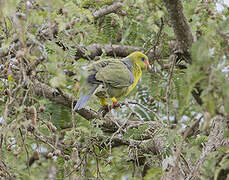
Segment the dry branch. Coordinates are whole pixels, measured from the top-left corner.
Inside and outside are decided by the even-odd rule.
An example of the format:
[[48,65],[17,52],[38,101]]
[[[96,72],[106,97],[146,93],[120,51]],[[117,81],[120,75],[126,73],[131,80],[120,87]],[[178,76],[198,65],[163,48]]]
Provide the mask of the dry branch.
[[115,3],[109,6],[104,7],[97,11],[96,11],[92,14],[95,20],[96,19],[97,19],[111,13],[114,13],[115,12],[122,7],[122,3],[118,2],[116,3]]

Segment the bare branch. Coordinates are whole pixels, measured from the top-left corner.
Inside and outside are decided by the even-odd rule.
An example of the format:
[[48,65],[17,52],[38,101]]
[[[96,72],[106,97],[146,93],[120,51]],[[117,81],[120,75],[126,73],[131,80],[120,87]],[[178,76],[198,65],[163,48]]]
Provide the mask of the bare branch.
[[115,12],[122,7],[122,3],[118,2],[116,3],[115,3],[109,6],[104,7],[99,10],[94,12],[93,15],[94,19],[97,19],[111,13],[114,13]]

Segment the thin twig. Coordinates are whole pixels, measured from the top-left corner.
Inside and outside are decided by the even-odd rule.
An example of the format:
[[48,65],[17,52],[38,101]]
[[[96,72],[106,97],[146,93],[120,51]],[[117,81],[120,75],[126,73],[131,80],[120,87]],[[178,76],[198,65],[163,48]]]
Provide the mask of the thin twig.
[[31,175],[30,169],[29,160],[30,159],[28,150],[24,142],[25,140],[25,139],[22,133],[21,128],[19,128],[19,130],[22,140],[22,145],[25,149],[26,153],[27,163],[26,162],[27,166],[29,175]]
[[96,162],[96,171],[97,175],[96,179],[100,179],[98,178],[103,179],[100,172],[99,165],[99,158],[95,151],[95,147],[93,145],[93,152],[95,156]]
[[166,105],[167,119],[169,126],[170,124],[170,114],[169,109],[170,99],[169,101],[170,94],[171,82],[173,74],[174,67],[175,65],[176,59],[174,55],[173,54],[170,58],[172,61],[171,67],[170,68],[169,77],[166,89],[166,100],[167,104]]
[[198,125],[200,121],[203,117],[202,115],[199,119],[198,119],[185,131],[181,141],[177,148],[176,152],[175,153],[175,168],[178,168],[179,170],[178,164],[181,151],[182,147],[183,144],[185,140],[189,135],[194,128]]
[[132,113],[129,113],[131,114],[127,117],[129,118],[126,118],[122,125],[118,128],[118,130],[114,133],[113,134],[110,139],[109,141],[110,153],[111,155],[112,144],[113,143],[111,143],[116,134],[118,134],[121,130],[126,124],[130,117]]
[[56,150],[56,147],[48,142],[47,140],[43,139],[34,133],[33,132],[34,137],[40,141],[48,145],[54,150]]
[[156,48],[158,45],[160,41],[160,39],[162,32],[164,24],[163,19],[164,18],[161,18],[161,22],[159,31],[158,32],[156,37],[156,41],[152,47],[148,50],[146,52],[147,55],[153,48],[153,54],[155,55]]
[[10,173],[6,170],[7,168],[7,167],[6,163],[2,160],[0,160],[1,163],[3,164],[4,168],[1,166],[0,165],[0,170],[2,170],[7,174],[9,174],[7,175],[11,178],[12,177]]
[[138,102],[128,101],[128,103],[133,104],[135,104],[139,106],[152,113],[161,124],[163,124],[163,120],[162,120],[160,116],[159,118],[159,115],[154,112],[154,111],[139,103]]
[[83,158],[82,158],[77,166],[69,173],[64,177],[69,177],[70,175],[76,171],[78,171],[78,170],[81,165],[83,161],[86,156],[86,154],[84,154]]

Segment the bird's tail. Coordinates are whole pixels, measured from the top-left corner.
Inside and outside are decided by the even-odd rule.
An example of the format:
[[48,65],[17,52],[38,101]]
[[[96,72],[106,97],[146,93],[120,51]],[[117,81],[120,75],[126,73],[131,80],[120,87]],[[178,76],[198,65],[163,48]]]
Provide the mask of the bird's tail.
[[88,94],[84,94],[80,95],[80,97],[76,104],[74,108],[74,112],[75,111],[82,109],[86,104],[91,97],[95,91],[97,87],[98,86],[94,86]]

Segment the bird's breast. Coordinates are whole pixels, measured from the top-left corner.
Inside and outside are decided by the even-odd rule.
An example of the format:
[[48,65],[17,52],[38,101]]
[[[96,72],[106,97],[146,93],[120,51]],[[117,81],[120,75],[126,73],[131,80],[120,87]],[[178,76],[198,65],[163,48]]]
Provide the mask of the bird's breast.
[[136,64],[133,66],[132,72],[134,77],[134,83],[128,87],[126,94],[126,95],[130,93],[137,84],[142,74],[141,68]]

